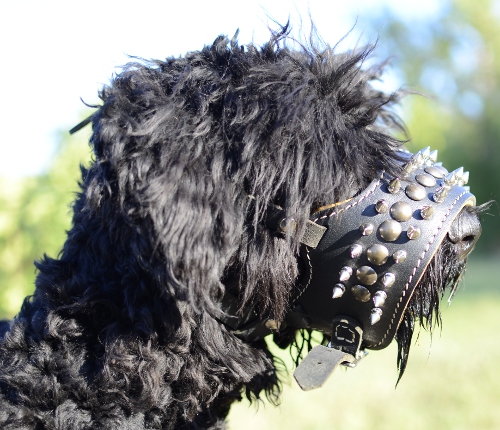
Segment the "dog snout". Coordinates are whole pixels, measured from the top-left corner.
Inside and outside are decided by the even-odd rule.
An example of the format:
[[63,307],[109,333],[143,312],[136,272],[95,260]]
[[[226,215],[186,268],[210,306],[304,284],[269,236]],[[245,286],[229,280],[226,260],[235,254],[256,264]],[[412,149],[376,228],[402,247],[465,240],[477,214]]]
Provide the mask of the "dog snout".
[[474,247],[481,234],[482,229],[479,216],[473,208],[465,207],[456,218],[453,222],[448,233],[449,240],[456,245],[459,260],[462,260],[467,257]]

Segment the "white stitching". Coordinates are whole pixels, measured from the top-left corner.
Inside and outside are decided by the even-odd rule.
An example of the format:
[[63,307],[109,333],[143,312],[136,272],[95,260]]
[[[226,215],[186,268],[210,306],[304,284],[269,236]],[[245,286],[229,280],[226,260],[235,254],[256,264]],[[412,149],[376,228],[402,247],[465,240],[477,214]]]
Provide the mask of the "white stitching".
[[435,233],[430,239],[425,251],[421,257],[417,262],[417,266],[413,269],[412,274],[405,285],[405,289],[403,290],[401,298],[397,304],[393,314],[391,318],[390,323],[386,332],[382,338],[380,342],[372,346],[378,346],[382,344],[386,338],[390,331],[394,322],[397,313],[403,297],[406,296],[406,292],[408,289],[412,281],[417,269],[420,265],[426,253],[430,247],[430,244],[433,243],[437,235],[443,226],[446,219],[450,214],[453,208],[457,203],[463,195],[467,193],[467,190],[458,196],[449,208],[448,211],[442,219],[440,224]]
[[305,246],[306,250],[306,253],[309,265],[310,271],[310,275],[308,281],[306,285],[299,294],[294,300],[294,302],[300,298],[301,296],[309,286],[311,282],[312,278],[312,266],[309,253],[309,247]]

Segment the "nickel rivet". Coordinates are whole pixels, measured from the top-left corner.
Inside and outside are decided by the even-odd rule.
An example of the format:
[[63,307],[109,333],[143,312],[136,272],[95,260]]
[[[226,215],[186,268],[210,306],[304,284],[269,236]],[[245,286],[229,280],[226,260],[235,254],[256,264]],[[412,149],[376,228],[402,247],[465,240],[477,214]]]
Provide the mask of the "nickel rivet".
[[409,220],[412,216],[413,211],[411,207],[408,203],[404,202],[396,202],[391,206],[390,213],[392,218],[398,221],[403,222]]
[[392,220],[385,220],[379,227],[379,233],[382,238],[387,241],[391,242],[397,240],[400,235],[402,231],[402,228],[400,223],[396,221]]

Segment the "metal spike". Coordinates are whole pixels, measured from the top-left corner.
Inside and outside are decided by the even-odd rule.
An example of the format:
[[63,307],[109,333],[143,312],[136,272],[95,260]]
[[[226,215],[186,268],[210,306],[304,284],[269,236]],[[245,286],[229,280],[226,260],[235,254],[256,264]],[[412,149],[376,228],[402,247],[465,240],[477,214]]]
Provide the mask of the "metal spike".
[[469,172],[467,171],[465,172],[464,172],[462,176],[459,178],[458,183],[459,186],[463,186],[468,183],[469,177]]
[[397,263],[401,263],[405,261],[407,257],[407,252],[404,250],[398,250],[393,253],[393,258],[396,264]]
[[363,249],[362,245],[358,244],[355,244],[351,247],[350,252],[351,258],[358,258],[361,254],[363,250]]
[[340,281],[344,282],[348,280],[351,276],[353,272],[353,270],[352,268],[348,266],[344,266],[339,273],[340,277]]
[[429,157],[428,156],[430,162],[435,163],[437,161],[438,155],[438,150],[434,150],[430,152]]
[[396,279],[395,275],[392,273],[388,272],[384,274],[382,278],[382,284],[387,288],[391,287],[394,283]]
[[407,235],[410,240],[414,240],[419,238],[421,233],[420,229],[416,227],[412,226],[409,226],[407,230]]
[[381,290],[380,290],[376,292],[372,299],[376,308],[382,307],[384,305],[385,301],[387,298],[387,293]]
[[433,195],[433,199],[436,203],[440,203],[444,201],[450,189],[448,186],[442,186],[438,188],[437,188],[434,193]]
[[362,234],[363,236],[367,236],[373,233],[374,229],[374,225],[370,223],[365,223],[360,226],[361,235]]
[[382,314],[383,313],[381,309],[377,308],[375,308],[371,310],[370,321],[371,325],[373,325],[380,321]]
[[448,186],[452,186],[456,184],[458,180],[457,175],[456,176],[455,172],[449,172],[444,178],[444,184]]
[[425,160],[429,158],[430,154],[430,146],[429,146],[419,151],[422,155]]
[[423,206],[421,210],[420,209],[420,214],[423,219],[427,220],[431,219],[434,213],[434,208],[431,206]]
[[462,176],[464,173],[464,168],[462,167],[460,167],[456,169],[452,172],[455,173],[458,178],[462,177]]
[[375,209],[378,214],[386,213],[388,209],[388,204],[385,200],[381,199],[375,205]]
[[345,291],[345,287],[343,284],[339,283],[334,286],[332,297],[334,299],[339,298],[343,295]]
[[394,178],[396,179],[391,180],[388,185],[388,190],[391,194],[395,194],[400,190],[401,186],[401,182],[399,178]]

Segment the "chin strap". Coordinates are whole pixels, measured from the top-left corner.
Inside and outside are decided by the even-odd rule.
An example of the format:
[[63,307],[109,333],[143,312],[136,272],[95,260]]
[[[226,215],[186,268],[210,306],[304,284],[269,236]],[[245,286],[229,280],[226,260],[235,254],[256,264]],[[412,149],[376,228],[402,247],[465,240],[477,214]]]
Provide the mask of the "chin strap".
[[319,345],[313,348],[301,362],[294,372],[294,377],[301,389],[306,391],[321,387],[331,375],[336,368],[341,364],[351,367],[355,367],[360,360],[368,353],[361,349],[363,332],[361,327],[357,321],[348,316],[336,316],[332,322],[332,331],[331,340],[328,346]]

